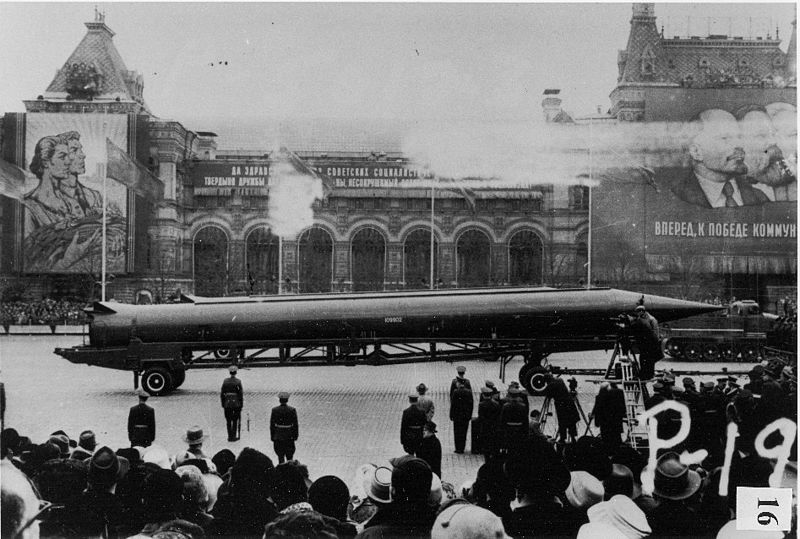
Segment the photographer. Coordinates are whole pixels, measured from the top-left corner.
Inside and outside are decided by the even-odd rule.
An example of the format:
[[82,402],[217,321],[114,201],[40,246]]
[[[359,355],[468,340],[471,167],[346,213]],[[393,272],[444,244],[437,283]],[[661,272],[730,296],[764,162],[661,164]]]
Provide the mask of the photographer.
[[558,425],[558,441],[564,443],[568,443],[577,439],[577,423],[579,420],[579,414],[575,402],[575,395],[577,383],[574,378],[570,379],[570,391],[562,378],[554,376],[548,372],[548,393],[554,402]]
[[663,358],[659,333],[658,322],[653,316],[648,313],[643,305],[638,305],[635,310],[635,316],[630,319],[630,332],[634,339],[635,343],[635,347],[639,354],[640,374],[640,379],[645,380],[653,378],[655,371],[655,363]]

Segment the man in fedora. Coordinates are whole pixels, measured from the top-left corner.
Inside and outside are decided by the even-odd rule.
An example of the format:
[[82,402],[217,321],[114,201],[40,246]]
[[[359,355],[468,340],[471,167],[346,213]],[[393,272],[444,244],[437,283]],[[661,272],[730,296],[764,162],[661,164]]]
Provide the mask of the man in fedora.
[[699,494],[701,490],[702,480],[701,475],[681,462],[678,454],[674,452],[667,452],[658,459],[655,471],[653,496],[659,504],[648,515],[648,521],[652,529],[652,536],[687,536],[698,535],[703,528],[701,519],[698,514]]
[[188,429],[182,440],[188,445],[187,452],[192,454],[197,459],[211,459],[202,451],[202,446],[207,437],[205,436],[202,427],[195,425]]
[[91,458],[84,461],[88,465],[87,488],[82,494],[79,502],[81,519],[78,530],[79,536],[86,537],[92,536],[115,537],[125,526],[127,516],[124,512],[121,502],[115,493],[117,484],[126,474],[130,467],[129,461],[125,458],[117,455],[107,446],[103,446],[94,453]]
[[91,457],[96,447],[96,440],[95,433],[90,430],[84,430],[79,437],[78,445],[71,453],[70,458],[78,460],[84,460]]
[[241,411],[243,407],[243,389],[241,381],[236,376],[238,369],[236,365],[230,365],[229,370],[230,376],[223,381],[220,394],[221,402],[221,406],[223,407],[227,426],[228,441],[234,441],[239,440],[241,431]]
[[270,421],[270,433],[276,455],[278,456],[279,464],[287,460],[292,460],[296,449],[295,443],[299,436],[298,416],[295,408],[288,405],[289,393],[285,392],[280,392],[278,396],[280,404],[272,409]]
[[155,440],[156,432],[156,425],[154,409],[146,404],[149,397],[148,393],[142,389],[137,389],[136,394],[139,400],[138,404],[130,408],[128,419],[128,437],[132,447],[135,446],[148,447]]

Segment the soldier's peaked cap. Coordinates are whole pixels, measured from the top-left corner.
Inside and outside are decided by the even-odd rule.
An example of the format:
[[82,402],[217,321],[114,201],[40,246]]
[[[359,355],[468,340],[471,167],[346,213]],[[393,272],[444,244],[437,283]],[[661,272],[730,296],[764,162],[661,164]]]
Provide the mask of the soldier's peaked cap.
[[466,371],[466,367],[462,366],[458,366],[456,369],[457,373],[462,374],[464,374]]
[[284,400],[288,400],[290,395],[288,392],[279,392],[278,397],[279,399]]

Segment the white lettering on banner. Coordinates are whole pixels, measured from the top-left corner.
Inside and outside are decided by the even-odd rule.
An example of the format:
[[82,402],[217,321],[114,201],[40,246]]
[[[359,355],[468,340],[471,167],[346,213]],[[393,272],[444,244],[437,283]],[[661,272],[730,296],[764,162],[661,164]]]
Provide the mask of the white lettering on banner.
[[[649,441],[649,453],[648,464],[642,472],[642,491],[649,496],[653,492],[658,450],[676,446],[685,440],[690,431],[691,419],[689,408],[680,402],[667,400],[640,414],[638,420],[648,425]],[[755,437],[755,448],[759,456],[777,461],[769,480],[770,487],[780,486],[782,476],[787,463],[797,430],[796,423],[787,418],[779,418],[768,425]],[[673,437],[665,440],[658,437],[658,422],[657,415],[669,409],[680,413],[680,429]],[[719,490],[719,495],[727,495],[727,490],[723,492],[722,487],[729,484],[730,465],[735,439],[738,435],[738,427],[729,425],[727,429],[725,456]],[[707,457],[708,452],[702,449],[692,453],[683,450],[679,460],[686,465],[699,464]],[[764,443],[768,436],[777,431],[783,438],[781,443],[770,448],[765,448]]]
[[769,223],[731,223],[709,222],[671,221],[654,221],[654,234],[658,236],[681,237],[748,238],[752,237],[759,238],[797,238],[797,224]]
[[267,177],[239,177],[227,176],[223,177],[215,176],[205,176],[203,179],[203,187],[264,187],[270,184]]

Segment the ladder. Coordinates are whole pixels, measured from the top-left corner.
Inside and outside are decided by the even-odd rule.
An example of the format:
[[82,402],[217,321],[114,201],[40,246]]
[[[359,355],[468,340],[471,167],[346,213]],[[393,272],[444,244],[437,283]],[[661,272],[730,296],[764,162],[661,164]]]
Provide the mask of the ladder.
[[[628,356],[622,355],[619,341],[617,341],[605,375],[606,380],[620,384],[624,395],[626,411],[627,436],[626,441],[634,450],[646,449],[648,445],[648,429],[646,423],[640,424],[639,417],[645,410],[644,402],[649,398],[646,382],[640,379],[638,360],[632,350]],[[617,377],[617,364],[622,378]]]

